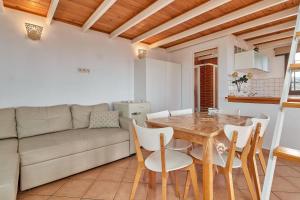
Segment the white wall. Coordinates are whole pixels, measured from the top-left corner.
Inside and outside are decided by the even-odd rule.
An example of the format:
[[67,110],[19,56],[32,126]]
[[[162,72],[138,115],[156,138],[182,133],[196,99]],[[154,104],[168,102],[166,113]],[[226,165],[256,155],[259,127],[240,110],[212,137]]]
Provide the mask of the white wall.
[[[171,53],[170,58],[171,60],[182,64],[183,79],[182,94],[183,107],[187,108],[194,106],[193,97],[193,77],[194,57],[194,53],[200,51],[217,47],[219,52],[218,53],[218,73],[219,77],[218,90],[218,101],[220,109],[226,109],[241,108],[241,115],[253,116],[260,113],[264,113],[270,115],[271,119],[270,125],[265,137],[265,142],[264,147],[269,149],[271,142],[277,115],[278,105],[268,104],[256,104],[234,103],[229,103],[225,98],[228,94],[228,84],[227,86],[228,75],[233,71],[234,57],[234,46],[238,41],[232,36],[225,37],[203,43],[179,50]],[[282,145],[300,149],[300,143],[297,132],[300,130],[300,124],[298,122],[300,118],[300,112],[295,110],[293,111],[287,111],[286,119],[284,126],[284,130],[282,140]],[[282,62],[282,57],[273,57],[271,62],[273,63],[272,66],[271,73],[265,74],[265,76],[280,76],[283,71],[279,66]]]
[[[4,13],[0,15],[0,91],[1,95],[0,100],[0,107],[19,106],[39,106],[68,103],[89,104],[93,104],[101,102],[111,102],[115,101],[133,99],[133,69],[136,49],[133,48],[129,40],[118,38],[112,40],[105,34],[93,31],[89,31],[85,33],[78,27],[55,21],[49,26],[45,24],[45,18],[9,9],[5,9]],[[26,38],[25,22],[33,23],[44,27],[41,41],[33,41]],[[163,59],[167,59],[167,55],[163,49],[151,51],[149,57]],[[77,72],[78,68],[90,68],[90,74],[84,74]]]

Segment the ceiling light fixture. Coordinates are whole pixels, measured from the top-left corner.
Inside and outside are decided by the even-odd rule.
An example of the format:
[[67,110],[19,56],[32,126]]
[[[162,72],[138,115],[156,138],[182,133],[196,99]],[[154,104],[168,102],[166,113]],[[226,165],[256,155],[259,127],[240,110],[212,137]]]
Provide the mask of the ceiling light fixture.
[[28,38],[32,39],[33,40],[39,40],[41,39],[41,35],[43,30],[43,27],[36,25],[28,23],[25,23],[26,31],[27,29],[27,34]]

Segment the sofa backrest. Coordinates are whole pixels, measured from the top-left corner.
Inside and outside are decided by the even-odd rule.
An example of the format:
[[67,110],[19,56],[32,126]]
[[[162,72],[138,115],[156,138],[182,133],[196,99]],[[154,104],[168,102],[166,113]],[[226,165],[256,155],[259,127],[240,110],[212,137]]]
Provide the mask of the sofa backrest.
[[17,136],[16,128],[15,113],[15,109],[13,108],[7,108],[3,109],[0,109],[0,139],[12,138],[16,138]]
[[16,138],[10,138],[8,139],[0,139],[0,156],[4,154],[11,153],[17,153],[18,149],[18,139]]
[[72,119],[69,105],[56,105],[58,106],[40,107],[20,107],[16,109],[16,116],[17,124],[18,138],[22,138],[32,136],[38,135],[65,130],[72,129]]
[[89,127],[91,111],[92,112],[93,110],[98,111],[109,111],[109,104],[105,103],[101,103],[103,104],[91,105],[92,106],[77,105],[72,105],[71,110],[72,111],[73,127],[74,129],[85,128]]

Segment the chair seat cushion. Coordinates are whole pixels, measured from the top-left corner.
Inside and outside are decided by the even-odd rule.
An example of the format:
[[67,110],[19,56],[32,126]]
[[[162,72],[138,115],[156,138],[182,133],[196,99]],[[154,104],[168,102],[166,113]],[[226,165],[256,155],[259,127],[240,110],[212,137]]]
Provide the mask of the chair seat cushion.
[[167,149],[181,151],[187,150],[188,148],[192,147],[192,143],[186,140],[178,139],[172,139],[168,144],[166,147]]
[[[192,157],[184,153],[177,151],[170,150],[166,149],[165,151],[166,165],[166,171],[172,171],[184,168],[192,164],[193,162]],[[158,172],[162,172],[161,159],[161,153],[160,151],[156,151],[152,153],[146,158],[145,163],[146,168],[152,171]]]
[[53,159],[59,158],[70,155],[106,146],[123,142],[129,140],[129,132],[126,130],[118,128],[104,128],[100,129],[78,129],[59,132],[32,137],[24,138],[19,141],[19,151],[21,159],[21,166],[29,165]]
[[0,199],[11,200],[15,200],[18,189],[19,166],[19,157],[17,153],[5,153],[1,152],[0,155],[0,164],[1,162],[0,169]]
[[[214,152],[213,150],[213,164],[214,164],[221,167],[225,167],[226,165],[228,155],[227,152],[220,154],[215,150]],[[200,146],[195,148],[191,151],[191,155],[195,158],[202,161],[203,159],[203,150],[202,146]],[[241,167],[241,160],[235,156],[234,160],[233,161],[233,168],[237,168]]]

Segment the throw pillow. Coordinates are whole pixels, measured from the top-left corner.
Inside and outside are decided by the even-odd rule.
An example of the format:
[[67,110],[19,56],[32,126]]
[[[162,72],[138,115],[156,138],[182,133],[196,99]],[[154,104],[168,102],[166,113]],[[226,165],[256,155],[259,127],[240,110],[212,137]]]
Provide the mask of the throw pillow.
[[90,123],[89,128],[118,128],[120,127],[119,122],[119,112],[117,111],[92,111],[91,114],[90,119]]

